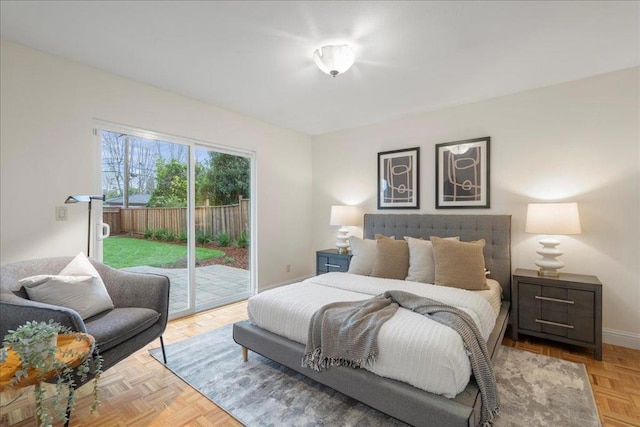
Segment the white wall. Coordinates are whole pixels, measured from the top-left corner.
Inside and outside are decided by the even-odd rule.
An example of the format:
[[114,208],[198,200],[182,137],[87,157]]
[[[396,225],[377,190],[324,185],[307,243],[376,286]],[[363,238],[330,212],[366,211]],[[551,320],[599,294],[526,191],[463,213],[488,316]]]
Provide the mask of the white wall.
[[[1,197],[0,208],[1,263],[54,255],[74,255],[86,248],[86,205],[68,205],[69,221],[55,221],[55,206],[61,206],[68,195],[99,192],[96,179],[100,171],[94,161],[96,150],[92,129],[94,119],[117,123],[220,145],[255,151],[257,160],[258,286],[264,288],[310,274],[313,268],[311,240],[292,237],[308,235],[311,223],[311,150],[310,137],[129,80],[6,41],[1,41],[0,122]],[[291,273],[286,272],[286,264],[291,264]]]
[[[640,148],[639,69],[634,68],[582,80],[466,105],[416,115],[353,130],[315,137],[313,144],[313,235],[315,248],[333,247],[336,230],[328,225],[330,204],[359,204],[364,212],[376,212],[376,194],[377,152],[419,146],[421,150],[420,171],[420,213],[495,213],[512,215],[513,268],[535,268],[537,236],[524,233],[526,203],[536,201],[578,201],[583,231],[581,235],[560,237],[566,272],[596,275],[604,285],[604,338],[606,342],[640,348]],[[435,144],[484,136],[491,136],[491,209],[459,210],[435,210]],[[417,213],[410,209],[398,213]]]

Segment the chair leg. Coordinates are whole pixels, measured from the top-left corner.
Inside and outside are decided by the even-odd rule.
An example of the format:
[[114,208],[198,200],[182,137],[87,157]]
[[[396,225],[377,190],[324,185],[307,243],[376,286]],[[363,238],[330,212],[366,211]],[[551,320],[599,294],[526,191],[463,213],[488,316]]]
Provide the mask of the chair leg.
[[162,348],[163,361],[166,366],[167,362],[165,350],[163,338],[164,337],[160,336],[161,350]]

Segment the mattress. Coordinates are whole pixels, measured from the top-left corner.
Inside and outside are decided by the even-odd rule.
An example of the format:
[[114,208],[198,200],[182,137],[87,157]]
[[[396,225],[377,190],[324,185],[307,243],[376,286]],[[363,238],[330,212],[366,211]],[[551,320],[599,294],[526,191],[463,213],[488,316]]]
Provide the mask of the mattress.
[[[306,344],[309,324],[314,312],[326,304],[339,301],[361,301],[393,289],[399,289],[455,306],[467,312],[473,319],[486,341],[494,327],[497,315],[488,299],[491,291],[478,292],[412,282],[376,278],[345,273],[328,273],[308,279],[302,282],[273,289],[259,294],[249,299],[248,312],[250,320],[261,328],[302,344]],[[393,317],[381,327],[378,337],[379,354],[377,362],[364,368],[375,374],[408,383],[418,388],[452,398],[463,390],[471,377],[471,366],[461,338],[455,331],[422,315],[400,308]]]

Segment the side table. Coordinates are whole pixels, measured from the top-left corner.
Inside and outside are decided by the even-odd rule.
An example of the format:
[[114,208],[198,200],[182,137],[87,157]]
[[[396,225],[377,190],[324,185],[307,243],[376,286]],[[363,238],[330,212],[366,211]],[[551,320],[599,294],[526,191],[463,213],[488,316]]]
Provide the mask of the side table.
[[593,276],[564,273],[560,273],[558,277],[540,277],[535,270],[518,269],[513,273],[512,290],[512,338],[517,341],[519,333],[593,349],[595,360],[602,360],[602,285],[597,277]]
[[[7,360],[0,365],[0,392],[10,389],[17,389],[33,385],[40,387],[42,382],[46,381],[55,377],[57,372],[51,371],[43,375],[36,375],[35,369],[30,369],[26,377],[22,377],[18,382],[12,384],[12,380],[16,372],[22,366],[19,357],[13,350],[9,349]],[[74,368],[81,364],[93,351],[95,340],[92,335],[83,334],[88,340],[78,339],[72,334],[59,334],[57,338],[57,359],[61,361],[71,368]],[[67,411],[67,421],[65,427],[69,422],[70,409],[68,406]]]

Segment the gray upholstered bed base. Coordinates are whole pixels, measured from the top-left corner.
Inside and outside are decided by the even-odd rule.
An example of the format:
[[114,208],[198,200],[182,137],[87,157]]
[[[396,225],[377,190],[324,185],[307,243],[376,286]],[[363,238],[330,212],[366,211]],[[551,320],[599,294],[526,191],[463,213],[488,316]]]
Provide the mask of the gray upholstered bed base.
[[[305,346],[262,329],[248,321],[235,323],[233,330],[234,340],[240,345],[305,375],[340,392],[407,423],[416,426],[456,426],[474,427],[479,424],[481,403],[478,388],[473,378],[462,393],[451,399],[423,391],[405,383],[377,376],[363,369],[336,367],[320,372],[300,367]],[[483,238],[487,241],[485,256],[488,268],[504,288],[503,301],[496,325],[488,341],[488,349],[494,360],[502,341],[508,321],[511,270],[510,261],[510,215],[389,215],[365,215],[365,237],[373,237],[374,232],[399,237],[410,236],[427,238],[431,235],[445,236],[459,236],[465,241]],[[487,259],[487,246],[489,250]]]

